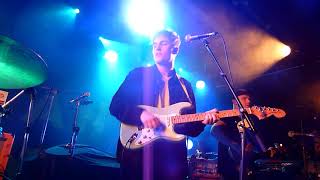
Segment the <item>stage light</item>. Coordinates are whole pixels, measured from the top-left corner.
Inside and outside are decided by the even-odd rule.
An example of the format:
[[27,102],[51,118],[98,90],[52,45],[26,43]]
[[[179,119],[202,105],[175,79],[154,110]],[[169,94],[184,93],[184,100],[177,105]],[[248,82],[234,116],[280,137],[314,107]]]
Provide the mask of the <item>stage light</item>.
[[177,70],[181,73],[184,71],[182,70],[184,69],[180,68]]
[[291,52],[291,48],[276,38],[258,29],[252,28],[248,28],[247,30],[242,32],[239,41],[232,43],[233,49],[237,49],[230,54],[230,59],[240,57],[238,61],[233,61],[233,67],[241,67],[239,68],[234,68],[232,74],[235,82],[242,85],[251,81],[263,74],[271,68],[277,63],[285,59]]
[[72,17],[76,17],[76,15],[80,13],[80,9],[79,8],[75,8],[68,6],[69,7],[65,7],[63,11],[64,11],[65,15]]
[[109,50],[105,52],[104,57],[108,62],[112,63],[116,63],[118,59],[118,53],[117,52],[112,50]]
[[201,80],[198,80],[196,83],[196,88],[199,89],[204,89],[205,87],[205,82]]
[[186,143],[188,151],[189,150],[193,148],[193,143],[191,139],[187,139]]
[[108,41],[110,40],[103,38],[101,35],[99,38],[100,41],[104,47],[105,48],[110,46],[111,45],[111,41]]
[[128,25],[136,32],[143,35],[151,37],[154,33],[164,28],[165,18],[165,13],[163,1],[159,0],[132,0],[128,3],[127,8],[126,16]]
[[79,14],[80,13],[80,9],[76,8],[74,10],[73,8],[73,12],[76,14]]
[[291,52],[291,48],[290,47],[286,45],[282,45],[282,47],[278,50],[280,50],[280,54],[284,57],[288,56]]

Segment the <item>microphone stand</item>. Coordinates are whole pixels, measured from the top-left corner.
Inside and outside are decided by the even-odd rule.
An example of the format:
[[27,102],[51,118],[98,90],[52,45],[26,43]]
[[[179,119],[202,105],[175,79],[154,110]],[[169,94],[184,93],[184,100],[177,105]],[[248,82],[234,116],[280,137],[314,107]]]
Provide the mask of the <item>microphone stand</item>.
[[78,118],[79,110],[80,105],[87,105],[92,103],[94,101],[87,100],[83,98],[89,97],[87,96],[80,96],[80,98],[76,98],[76,99],[70,101],[70,102],[75,104],[75,113],[73,119],[73,131],[71,139],[69,144],[66,145],[67,148],[69,148],[70,157],[72,157],[74,156],[74,152],[75,150],[77,137],[79,133],[80,129],[78,126],[78,121],[77,123]]
[[242,128],[243,130],[239,130],[239,131],[241,138],[241,157],[240,166],[239,179],[241,180],[245,179],[245,174],[244,172],[246,167],[245,166],[245,146],[246,134],[244,130],[245,127],[245,122],[249,127],[254,134],[256,131],[249,117],[242,104],[241,104],[239,99],[235,93],[234,89],[231,84],[218,61],[209,45],[209,42],[205,39],[201,39],[201,40],[208,51],[212,58],[212,60],[217,66],[220,72],[221,77],[223,78],[228,86],[229,89],[237,103],[239,108],[240,116],[242,123]]
[[81,102],[81,100],[76,100],[78,101],[74,101],[75,105],[75,113],[73,119],[73,129],[72,127],[73,131],[72,136],[69,144],[68,145],[70,156],[71,157],[75,156],[74,155],[75,146],[78,134],[80,130],[80,129],[77,124],[78,115],[79,113],[79,109]]

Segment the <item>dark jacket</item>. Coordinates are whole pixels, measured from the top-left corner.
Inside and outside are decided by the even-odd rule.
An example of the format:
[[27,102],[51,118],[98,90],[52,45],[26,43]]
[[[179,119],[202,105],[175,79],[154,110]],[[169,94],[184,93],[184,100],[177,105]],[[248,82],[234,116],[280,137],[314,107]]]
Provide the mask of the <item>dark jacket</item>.
[[[120,121],[127,124],[141,126],[140,116],[143,110],[136,106],[141,105],[156,106],[157,101],[159,92],[161,91],[162,83],[161,75],[156,66],[155,65],[151,67],[143,67],[137,68],[133,70],[129,73],[124,81],[121,85],[116,93],[113,97],[109,109],[111,114],[117,118]],[[180,79],[186,88],[190,98],[186,94],[183,89],[175,72],[173,70],[174,75],[169,81],[170,104],[174,104],[180,102],[189,102],[193,105],[191,108],[184,110],[182,114],[196,113],[196,106],[195,99],[191,85],[186,79],[180,77]],[[183,134],[191,136],[198,136],[203,130],[205,126],[201,123],[197,122],[193,123],[180,124],[175,126],[175,131],[180,134]]]
[[[159,93],[161,90],[163,81],[160,73],[155,65],[150,67],[142,67],[132,70],[127,76],[114,96],[110,105],[110,113],[123,123],[132,125],[141,126],[142,124],[140,117],[142,110],[136,106],[141,105],[147,105],[156,107]],[[156,162],[158,170],[164,168],[169,168],[174,169],[173,166],[186,168],[186,164],[187,150],[185,141],[176,142],[172,142],[165,140],[159,140],[152,143],[152,145],[154,162]],[[196,104],[191,84],[186,79],[177,77],[175,70],[172,73],[172,77],[169,81],[169,86],[170,104],[174,104],[180,102],[190,102],[193,106],[183,111],[182,114],[189,113],[196,113]],[[117,151],[118,159],[122,159],[121,164],[126,163],[126,166],[141,166],[142,149],[135,151],[129,150],[123,150],[121,144],[119,145]],[[192,122],[183,124],[175,125],[175,129],[176,133],[192,136],[198,136],[204,129],[204,125],[200,122]],[[188,97],[182,87],[181,82],[185,85],[188,95]],[[127,162],[130,157],[133,162]],[[127,152],[127,157],[123,154]],[[132,156],[137,159],[132,160]]]

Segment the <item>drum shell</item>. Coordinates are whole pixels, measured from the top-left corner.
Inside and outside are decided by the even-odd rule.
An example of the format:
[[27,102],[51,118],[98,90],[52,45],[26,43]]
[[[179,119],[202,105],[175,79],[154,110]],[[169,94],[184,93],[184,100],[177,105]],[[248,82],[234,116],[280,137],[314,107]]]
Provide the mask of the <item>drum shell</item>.
[[218,173],[218,164],[217,159],[209,159],[192,157],[192,158],[189,159],[189,172],[191,179],[214,179],[221,179],[221,177]]

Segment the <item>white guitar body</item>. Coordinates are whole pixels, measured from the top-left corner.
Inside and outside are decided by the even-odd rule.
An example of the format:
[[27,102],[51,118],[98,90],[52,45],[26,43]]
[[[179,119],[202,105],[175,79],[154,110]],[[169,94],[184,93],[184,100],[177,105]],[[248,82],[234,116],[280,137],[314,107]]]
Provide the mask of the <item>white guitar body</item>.
[[[155,129],[144,128],[140,128],[136,126],[121,123],[120,134],[120,140],[122,144],[125,148],[134,149],[140,148],[149,143],[161,138],[170,140],[171,141],[180,141],[185,139],[185,136],[174,132],[174,124],[193,122],[200,121],[204,120],[208,112],[195,114],[180,115],[182,109],[192,106],[187,102],[181,102],[169,106],[164,108],[157,108],[149,106],[143,105],[137,106],[143,109],[148,111],[158,117],[162,125]],[[253,107],[244,109],[248,114],[252,114],[256,116],[261,120],[272,115],[273,115],[277,118],[282,118],[287,114],[282,109],[266,107],[253,106]],[[217,114],[219,118],[232,117],[241,115],[238,109],[233,109],[231,110],[225,110],[221,111]]]
[[135,149],[140,148],[144,146],[149,143],[161,138],[170,140],[171,141],[180,141],[185,139],[185,135],[178,134],[174,132],[173,125],[175,125],[171,122],[169,117],[172,116],[180,115],[180,111],[184,108],[192,106],[189,102],[181,102],[164,108],[157,108],[149,106],[142,105],[137,106],[150,112],[160,119],[162,125],[158,128],[154,129],[146,128],[140,128],[136,126],[121,123],[120,132],[120,140],[123,146],[130,149]]

